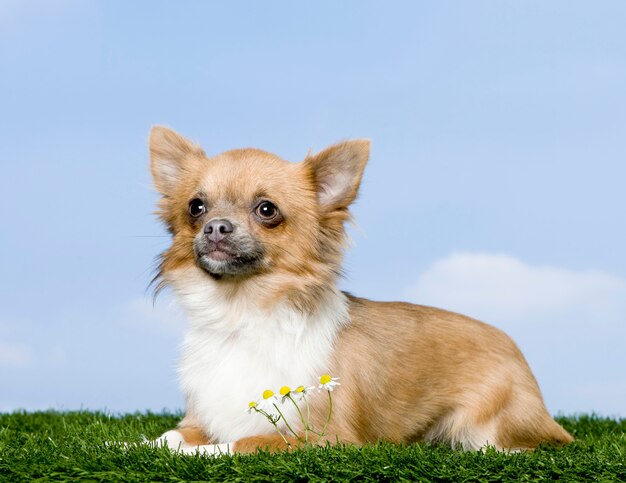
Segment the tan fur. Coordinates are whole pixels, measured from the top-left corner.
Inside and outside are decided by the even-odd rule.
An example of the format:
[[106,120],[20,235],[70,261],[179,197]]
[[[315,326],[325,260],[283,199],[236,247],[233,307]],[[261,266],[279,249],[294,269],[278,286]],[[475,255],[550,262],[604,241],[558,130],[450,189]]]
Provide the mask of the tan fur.
[[[335,352],[334,373],[341,374],[343,385],[335,394],[335,411],[330,434],[340,434],[342,439],[358,443],[383,439],[399,442],[424,440],[460,442],[469,439],[461,433],[470,430],[479,434],[483,428],[497,437],[488,443],[500,448],[526,449],[535,447],[542,442],[566,443],[572,439],[547,413],[537,384],[522,354],[510,338],[496,328],[464,316],[433,308],[401,303],[382,303],[351,297],[351,325],[340,335]],[[479,447],[486,441],[477,441]]]
[[186,444],[195,446],[209,444],[210,440],[209,439],[204,432],[201,427],[184,426],[180,426],[176,429],[181,435],[185,441]]
[[[538,385],[518,347],[502,331],[478,321],[439,309],[396,302],[387,304],[348,296],[350,323],[340,332],[334,344],[329,373],[340,377],[342,386],[334,392],[334,412],[326,441],[361,444],[381,440],[397,442],[429,441],[443,442],[473,450],[488,444],[504,449],[531,449],[542,443],[568,443],[573,438],[551,418],[545,407]],[[222,279],[215,283],[224,300],[252,300],[266,310],[285,301],[304,314],[316,310],[322,292],[335,285],[340,272],[345,240],[344,224],[349,218],[348,208],[356,196],[369,152],[369,141],[353,141],[337,144],[295,165],[258,149],[232,150],[208,159],[203,150],[166,128],[154,127],[151,136],[152,171],[157,189],[163,194],[158,212],[173,236],[172,245],[163,255],[160,271],[162,277],[197,267],[192,242],[202,226],[187,215],[188,202],[201,193],[211,204],[211,217],[235,217],[266,249],[262,265],[254,274]],[[269,198],[279,206],[285,221],[271,230],[257,224],[250,212],[255,201],[262,198]],[[233,445],[236,451],[247,452],[262,448],[272,450],[289,448],[278,435],[244,438]],[[179,430],[189,444],[204,444],[212,438],[195,425],[194,413],[188,413]],[[327,410],[327,400],[320,394],[310,399],[317,428],[322,426]]]
[[[343,235],[342,224],[348,213],[326,214],[315,209],[315,175],[308,166],[289,163],[269,153],[254,149],[242,149],[230,151],[209,159],[201,156],[202,150],[190,144],[176,155],[151,146],[152,169],[156,187],[165,195],[159,203],[159,214],[174,236],[171,248],[164,255],[161,269],[165,272],[195,264],[192,241],[199,228],[187,222],[187,203],[199,192],[199,181],[208,198],[217,200],[216,217],[224,213],[234,213],[247,222],[250,229],[264,241],[268,250],[266,269],[257,277],[243,281],[225,282],[223,288],[226,294],[233,297],[240,293],[254,293],[257,298],[272,302],[288,296],[296,305],[309,310],[313,309],[321,286],[334,283],[342,257],[339,248]],[[248,209],[254,199],[269,192],[280,206],[297,208],[291,212],[287,209],[284,214],[290,221],[267,233],[249,220]],[[167,156],[184,165],[177,186],[169,186],[155,174],[157,156]],[[171,131],[165,136],[162,128],[155,128],[159,135],[151,145],[162,143],[162,138],[175,137],[167,141],[168,146],[180,142],[180,137]],[[328,228],[319,234],[309,228],[320,224],[320,218],[327,219]],[[205,176],[210,171],[210,179]]]
[[280,435],[276,434],[275,435],[257,436],[249,437],[240,439],[234,444],[233,451],[239,453],[252,453],[259,450],[272,452],[273,453],[279,451],[289,451],[297,448],[302,445],[293,437],[287,436],[283,439]]

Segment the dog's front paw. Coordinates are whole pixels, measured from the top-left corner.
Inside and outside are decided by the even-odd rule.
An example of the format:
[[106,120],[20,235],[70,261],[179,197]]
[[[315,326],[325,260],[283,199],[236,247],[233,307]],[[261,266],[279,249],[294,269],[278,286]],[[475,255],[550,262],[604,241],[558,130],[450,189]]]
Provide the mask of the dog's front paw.
[[196,454],[205,455],[213,455],[217,456],[225,454],[232,454],[230,449],[233,444],[216,444],[194,445],[187,444],[184,438],[180,432],[176,430],[170,430],[165,433],[155,440],[148,442],[151,444],[160,447],[168,447],[172,452],[192,455]]
[[182,435],[179,431],[175,430],[169,430],[156,439],[148,442],[150,444],[159,447],[168,447],[171,451],[176,451],[187,446],[187,445]]

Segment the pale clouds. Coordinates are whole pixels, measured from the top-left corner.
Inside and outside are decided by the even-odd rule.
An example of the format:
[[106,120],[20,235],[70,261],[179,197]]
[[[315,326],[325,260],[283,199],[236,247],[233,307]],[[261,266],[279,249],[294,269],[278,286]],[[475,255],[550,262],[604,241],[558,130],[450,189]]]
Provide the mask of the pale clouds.
[[578,271],[550,266],[534,266],[507,255],[479,253],[456,253],[438,261],[418,277],[416,284],[407,290],[407,295],[412,301],[428,305],[438,306],[504,325],[551,321],[555,324],[567,322],[568,326],[579,323],[591,323],[599,325],[623,325],[626,320],[626,281],[611,274],[595,270]]
[[0,320],[0,369],[14,369],[35,370],[43,366],[56,368],[64,366],[66,362],[66,350],[61,344],[49,344],[49,339],[35,337],[36,328],[33,322],[27,319],[17,319],[10,320]]
[[0,340],[0,368],[7,369],[23,368],[32,366],[35,362],[35,358],[34,353],[31,347],[25,344],[11,343]]
[[539,382],[549,410],[566,414],[598,412],[605,415],[626,416],[626,354],[622,348],[626,339],[626,280],[611,274],[595,270],[574,270],[552,266],[535,266],[507,255],[479,253],[455,253],[436,262],[418,277],[416,282],[404,294],[413,302],[444,308],[474,317],[504,329],[519,345]]
[[8,320],[0,320],[0,369],[19,369],[31,367],[36,363],[35,351],[31,344],[23,343],[21,335],[22,329],[30,326],[30,321],[23,319],[12,319]]
[[119,318],[119,322],[124,325],[162,334],[181,334],[185,326],[184,316],[181,309],[167,292],[159,294],[159,298],[155,301],[147,297],[137,297],[131,300],[123,310]]

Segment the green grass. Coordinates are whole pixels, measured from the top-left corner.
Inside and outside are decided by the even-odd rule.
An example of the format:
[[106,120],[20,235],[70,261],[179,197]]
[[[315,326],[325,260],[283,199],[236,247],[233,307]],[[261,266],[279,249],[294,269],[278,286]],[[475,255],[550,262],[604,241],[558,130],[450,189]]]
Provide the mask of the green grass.
[[143,436],[153,438],[174,426],[181,416],[176,414],[139,414],[116,416],[90,412],[50,412],[0,414],[0,480],[13,482],[37,480],[42,481],[190,481],[204,480],[227,481],[510,481],[529,481],[561,479],[565,481],[626,481],[626,419],[615,420],[591,416],[563,418],[558,419],[576,438],[576,442],[561,449],[544,447],[534,452],[507,455],[491,450],[480,452],[454,451],[445,447],[421,444],[399,445],[381,443],[364,447],[319,448],[274,455],[265,453],[216,457],[175,455],[164,449],[141,445],[127,449],[114,445],[106,445],[105,441],[140,441]]

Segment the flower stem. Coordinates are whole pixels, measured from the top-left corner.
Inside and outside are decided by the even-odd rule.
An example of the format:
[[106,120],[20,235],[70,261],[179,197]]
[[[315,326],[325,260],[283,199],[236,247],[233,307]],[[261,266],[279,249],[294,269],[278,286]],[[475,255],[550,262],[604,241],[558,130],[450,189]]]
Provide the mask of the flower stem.
[[329,391],[328,390],[329,404],[329,411],[327,419],[321,432],[319,435],[317,442],[324,436],[325,436],[328,425],[332,416],[332,407],[333,409],[331,392]]
[[310,415],[310,406],[306,397],[306,395],[303,395],[303,399],[305,402],[307,410],[307,423],[306,428],[307,426],[307,432],[310,430],[312,430],[312,426],[310,426],[310,420],[311,422]]
[[296,409],[303,424],[305,435],[305,441],[304,439],[305,444],[308,443],[308,419],[306,422],[301,411],[298,405],[294,399],[292,398],[291,394],[286,395],[296,408]]
[[275,429],[281,437],[286,444],[287,446],[291,446],[290,444],[283,433],[282,433],[278,427],[277,423],[271,415],[270,415],[266,412],[262,410],[255,408],[255,411],[261,414],[267,418],[269,422],[273,425]]
[[300,440],[299,436],[297,434],[289,424],[285,417],[280,410],[276,404],[274,402],[274,407],[275,407],[279,414],[282,418],[285,424],[289,430],[294,436],[296,439]]

